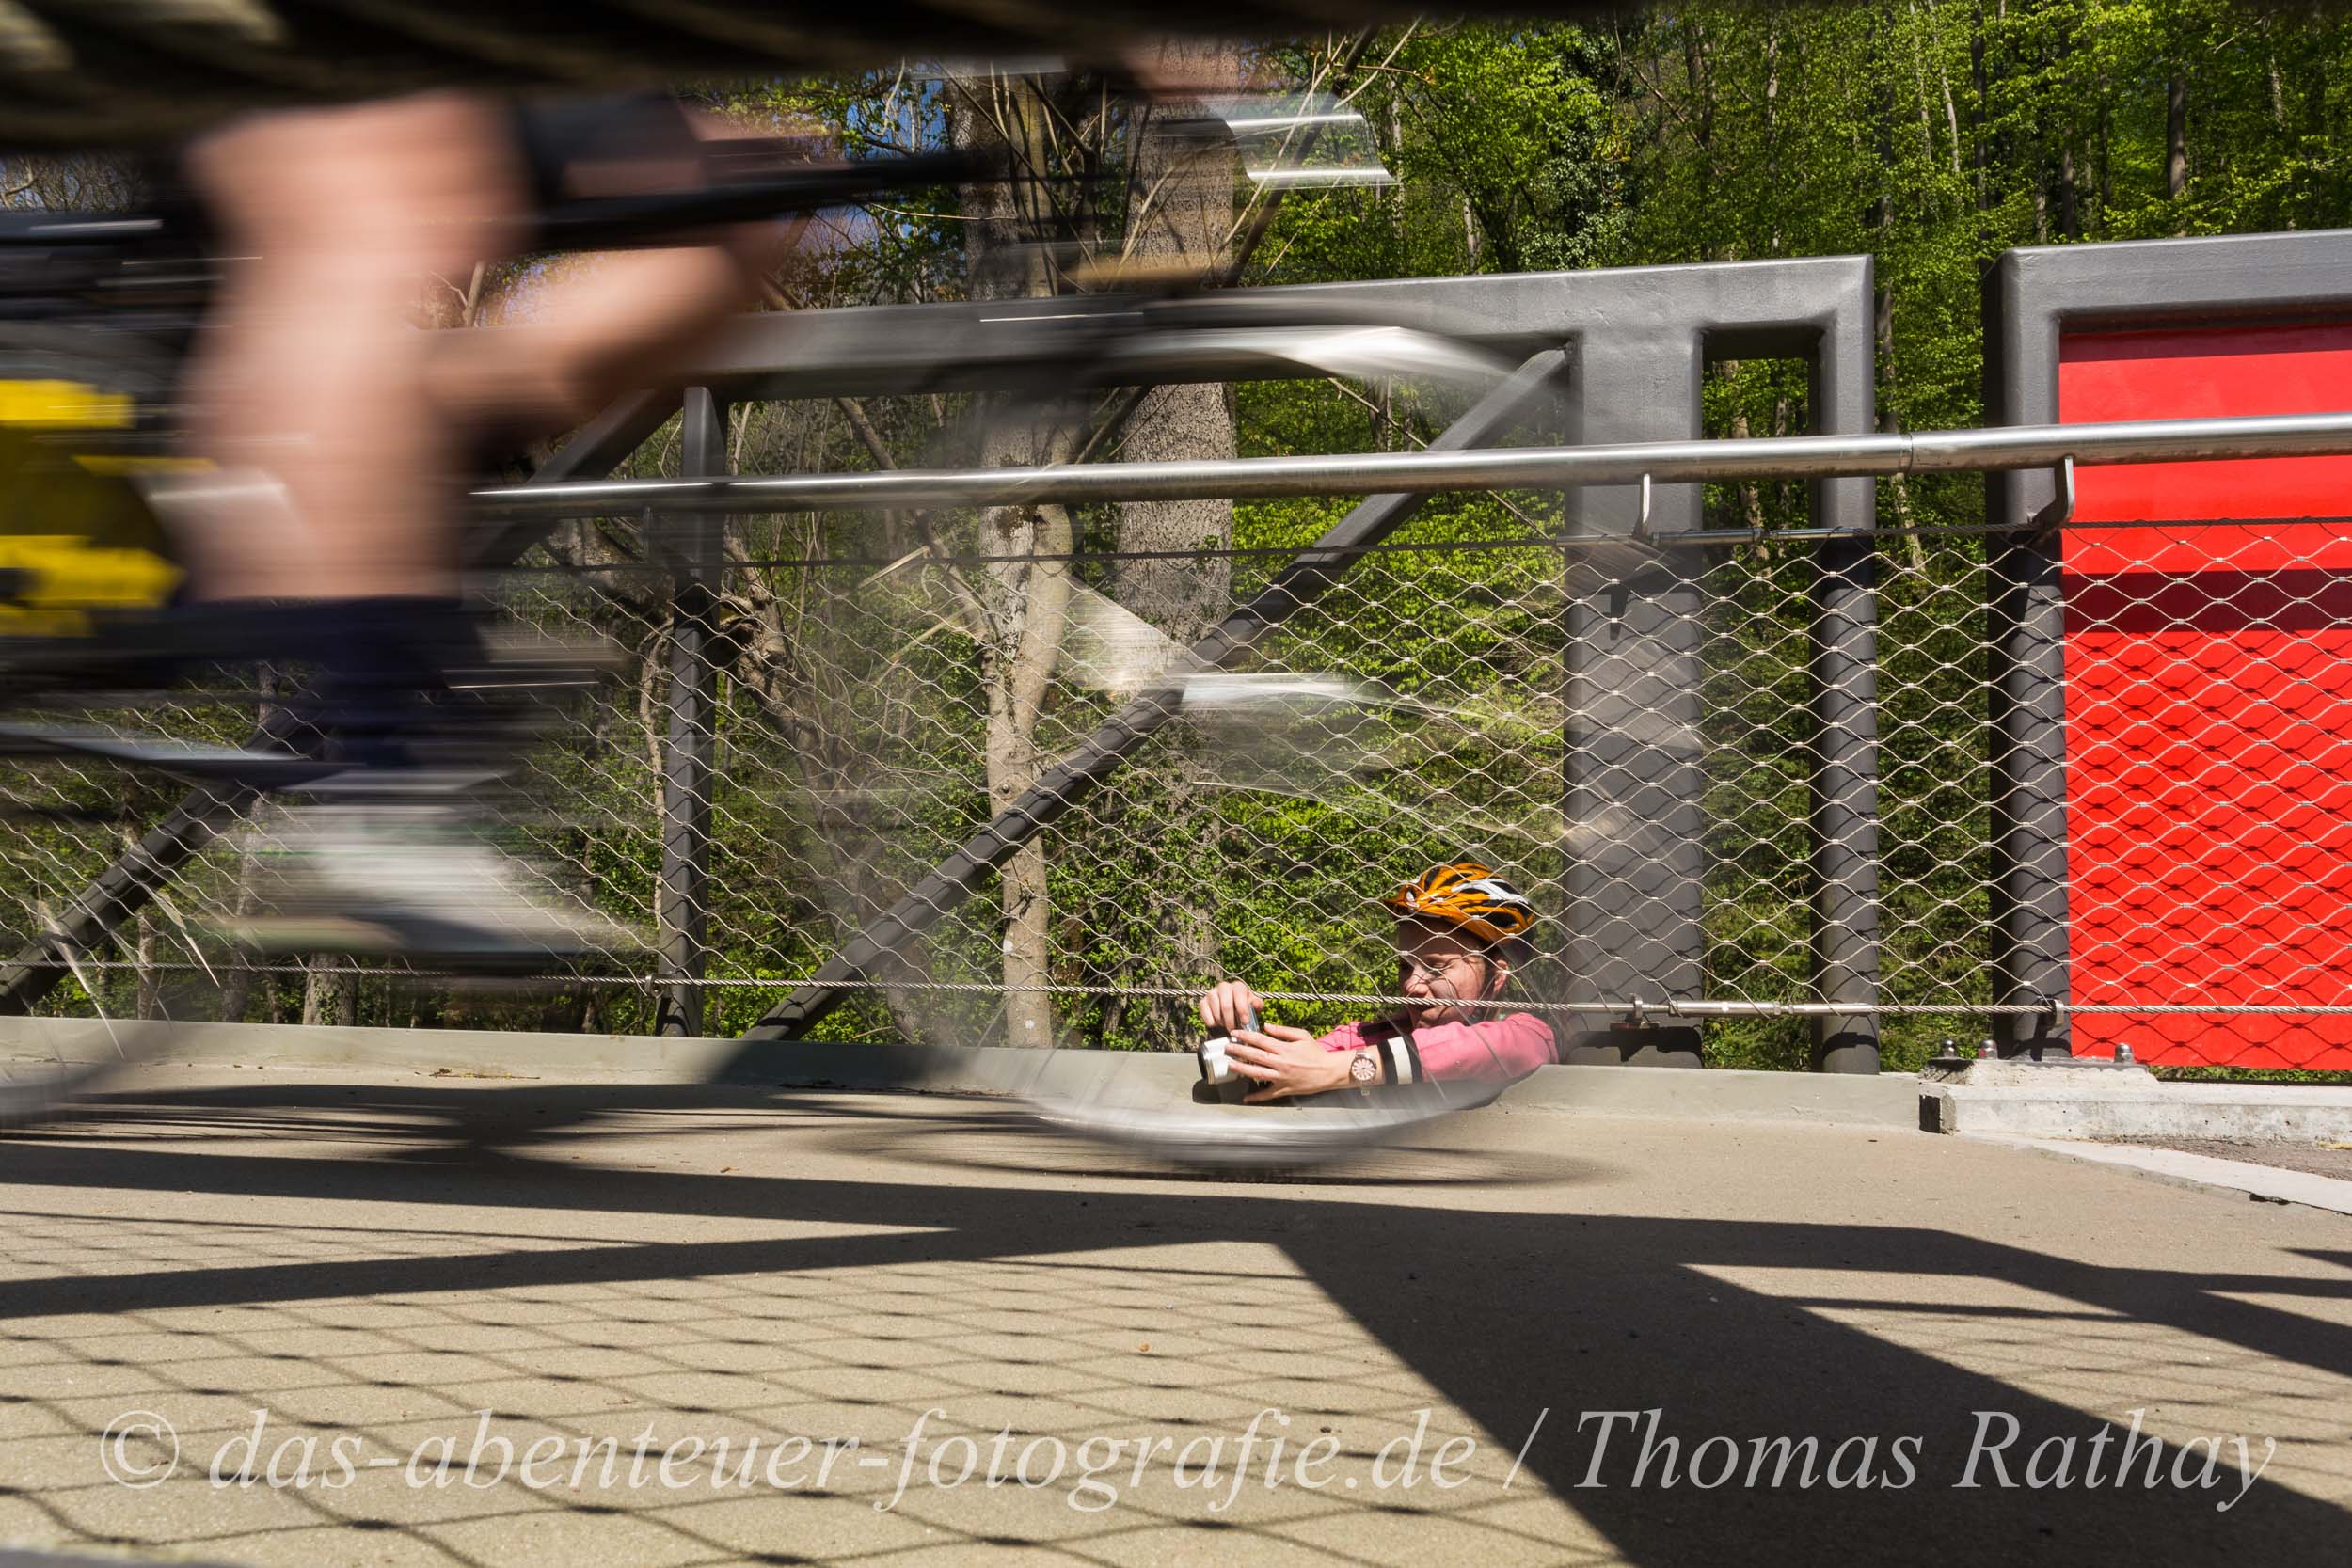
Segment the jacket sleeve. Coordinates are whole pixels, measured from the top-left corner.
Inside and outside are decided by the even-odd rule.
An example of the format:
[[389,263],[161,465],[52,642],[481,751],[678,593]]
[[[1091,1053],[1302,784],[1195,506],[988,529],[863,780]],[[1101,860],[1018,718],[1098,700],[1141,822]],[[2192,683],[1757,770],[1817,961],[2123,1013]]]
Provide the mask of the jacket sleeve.
[[1371,1047],[1381,1051],[1387,1083],[1409,1083],[1440,1078],[1517,1078],[1557,1059],[1552,1027],[1533,1014],[1519,1013],[1502,1018],[1437,1025],[1415,1031],[1389,1025],[1349,1023],[1318,1037],[1316,1043],[1329,1051],[1351,1051]]
[[1371,1026],[1361,1022],[1348,1022],[1316,1037],[1312,1043],[1327,1051],[1356,1051],[1374,1043],[1375,1032]]
[[1521,1013],[1501,1018],[1436,1025],[1407,1033],[1400,1043],[1405,1072],[1391,1072],[1392,1081],[1405,1082],[1422,1078],[1517,1078],[1556,1060],[1554,1033],[1549,1024],[1534,1015]]

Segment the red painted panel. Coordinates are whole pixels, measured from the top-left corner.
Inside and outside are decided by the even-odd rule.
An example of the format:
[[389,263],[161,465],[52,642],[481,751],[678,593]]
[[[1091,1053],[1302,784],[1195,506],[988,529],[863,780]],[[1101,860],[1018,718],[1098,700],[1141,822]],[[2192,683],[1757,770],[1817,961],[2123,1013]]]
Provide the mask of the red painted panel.
[[[2352,523],[2276,521],[2352,514],[2352,457],[2090,467],[2078,471],[2078,520],[2189,525],[2074,529],[2066,536],[2069,847],[2073,994],[2077,1003],[2352,1005]],[[2065,422],[2352,409],[2352,325],[2069,335],[2060,353],[2060,417]],[[2077,1050],[2106,1055],[2122,1039],[2149,1062],[2352,1069],[2352,1017],[2200,1014],[2081,1015],[2074,1021]],[[2234,528],[2207,519],[2265,519]]]

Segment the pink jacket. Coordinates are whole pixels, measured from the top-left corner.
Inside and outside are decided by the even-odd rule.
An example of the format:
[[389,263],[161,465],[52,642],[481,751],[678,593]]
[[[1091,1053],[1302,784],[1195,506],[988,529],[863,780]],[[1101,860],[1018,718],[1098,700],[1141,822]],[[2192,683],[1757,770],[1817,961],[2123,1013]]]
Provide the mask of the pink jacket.
[[1449,1022],[1412,1031],[1396,1022],[1350,1022],[1317,1037],[1316,1043],[1330,1051],[1379,1050],[1391,1084],[1449,1078],[1517,1078],[1557,1059],[1552,1027],[1533,1014],[1519,1013],[1465,1022]]

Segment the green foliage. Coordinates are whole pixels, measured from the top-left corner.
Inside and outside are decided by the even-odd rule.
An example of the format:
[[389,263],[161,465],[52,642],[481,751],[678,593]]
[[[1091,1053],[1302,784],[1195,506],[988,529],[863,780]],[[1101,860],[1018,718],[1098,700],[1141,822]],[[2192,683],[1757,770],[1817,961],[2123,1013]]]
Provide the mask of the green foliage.
[[1275,240],[1262,252],[1264,280],[1286,282],[1548,269],[1597,264],[1605,259],[1621,226],[1619,128],[1607,89],[1613,77],[1607,42],[1573,26],[1478,27],[1420,25],[1367,55],[1382,64],[1353,85],[1352,106],[1366,116],[1384,163],[1402,183],[1382,191],[1347,190],[1285,206]]

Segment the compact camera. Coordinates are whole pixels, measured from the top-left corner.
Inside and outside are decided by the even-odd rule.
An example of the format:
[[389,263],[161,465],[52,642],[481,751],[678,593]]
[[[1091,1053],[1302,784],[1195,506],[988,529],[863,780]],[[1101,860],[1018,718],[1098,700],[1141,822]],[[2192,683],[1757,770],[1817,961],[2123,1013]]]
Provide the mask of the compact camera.
[[[1196,1102],[1238,1103],[1258,1086],[1258,1082],[1235,1070],[1229,1054],[1231,1037],[1220,1035],[1202,1043],[1196,1051],[1200,1081],[1195,1087],[1193,1097]],[[1255,1033],[1263,1029],[1260,1014],[1253,1008],[1248,1010],[1242,1027]]]

